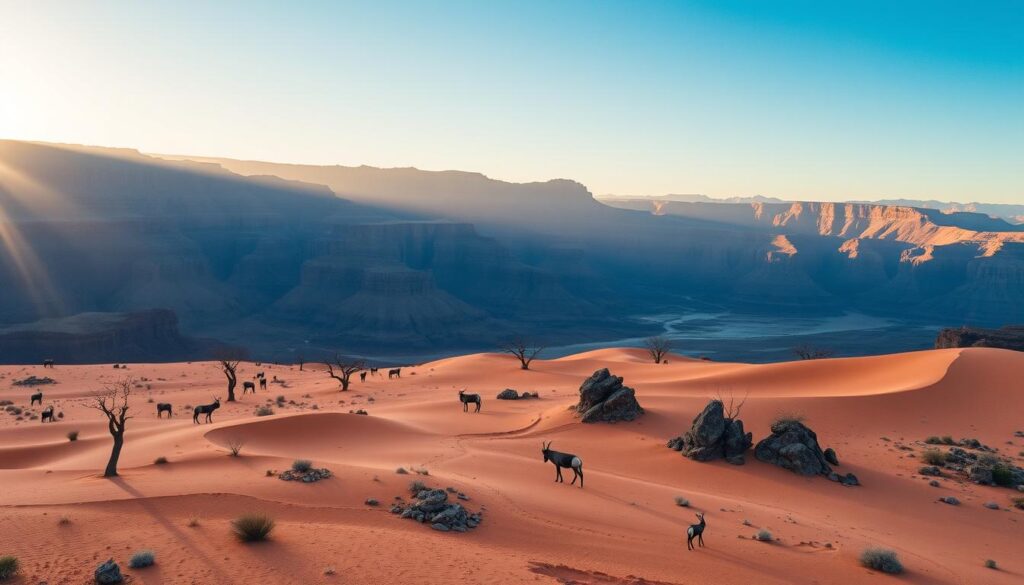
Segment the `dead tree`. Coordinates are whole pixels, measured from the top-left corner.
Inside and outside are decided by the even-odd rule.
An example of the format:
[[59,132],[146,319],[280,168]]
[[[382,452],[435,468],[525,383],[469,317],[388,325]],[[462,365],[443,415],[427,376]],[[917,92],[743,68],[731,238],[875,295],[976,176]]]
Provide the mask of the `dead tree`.
[[227,380],[227,390],[228,396],[227,401],[231,402],[235,401],[235,397],[234,390],[237,384],[237,368],[241,360],[226,358],[219,360],[221,368]]
[[96,395],[90,407],[100,411],[108,418],[108,429],[113,438],[113,446],[103,477],[118,477],[117,468],[118,461],[124,442],[124,437],[126,422],[131,417],[127,415],[129,408],[129,399],[135,381],[131,378],[124,378]]
[[341,387],[341,391],[347,391],[349,387],[351,376],[365,368],[365,361],[357,359],[349,359],[344,357],[340,354],[336,354],[333,360],[329,360],[324,362],[329,375],[340,383]]
[[670,339],[662,335],[647,338],[645,341],[645,347],[650,356],[653,360],[655,364],[660,364],[665,357],[670,351],[672,347],[672,343]]
[[528,370],[531,363],[544,348],[543,346],[535,345],[520,337],[517,337],[499,347],[503,352],[512,354],[520,361],[521,369]]
[[834,356],[835,352],[831,349],[812,346],[805,344],[795,347],[792,351],[799,359],[804,360],[826,359]]
[[736,403],[735,398],[730,390],[728,401],[725,400],[721,392],[717,392],[716,399],[723,404],[724,418],[730,421],[734,420],[739,417],[741,410],[745,403],[750,393],[744,395],[743,399],[738,403]]
[[305,361],[306,361],[304,356],[300,354],[296,358],[296,362],[299,366],[300,371],[303,371]]

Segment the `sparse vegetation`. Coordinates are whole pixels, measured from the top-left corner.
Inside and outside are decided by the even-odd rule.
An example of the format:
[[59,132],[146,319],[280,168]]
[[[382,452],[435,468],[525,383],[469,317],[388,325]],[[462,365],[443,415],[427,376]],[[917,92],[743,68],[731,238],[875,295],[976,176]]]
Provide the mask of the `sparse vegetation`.
[[513,354],[519,360],[522,370],[528,370],[531,363],[544,348],[543,346],[533,344],[521,337],[516,337],[499,347],[502,352]]
[[102,412],[107,419],[109,431],[113,439],[113,444],[111,454],[104,472],[104,477],[114,477],[118,475],[117,466],[121,450],[123,446],[126,421],[131,418],[127,414],[129,407],[129,399],[132,393],[133,378],[127,377],[108,387],[94,397],[91,407]]
[[689,500],[684,497],[680,496],[675,496],[674,500],[677,506],[682,507],[688,507],[690,504]]
[[236,536],[244,542],[256,542],[266,540],[273,529],[275,524],[273,520],[265,514],[261,513],[249,513],[241,516],[232,521],[232,528]]
[[365,361],[358,359],[350,359],[343,357],[340,353],[336,353],[333,361],[327,361],[325,364],[329,376],[339,382],[341,386],[341,391],[348,391],[351,380],[351,376],[365,368]]
[[795,423],[802,423],[806,420],[805,416],[799,413],[791,412],[783,412],[776,415],[772,421],[771,426]]
[[256,416],[269,416],[274,414],[274,410],[268,405],[261,405],[255,412]]
[[137,569],[152,566],[155,562],[155,553],[150,550],[142,550],[133,554],[129,561],[129,567]]
[[772,542],[773,538],[772,534],[767,530],[762,529],[755,534],[755,539],[762,542]]
[[408,474],[409,472],[403,467],[398,467],[395,472],[397,474]]
[[415,494],[423,490],[428,489],[425,483],[416,479],[415,481],[410,482],[409,487],[410,491]]
[[930,448],[931,449],[926,449],[921,453],[921,460],[930,465],[943,466],[946,462],[946,454],[938,449]]
[[670,339],[662,335],[647,338],[644,343],[645,348],[655,364],[660,364],[671,349],[672,343]]
[[1011,498],[1011,501],[1016,508],[1020,509],[1024,509],[1024,497],[1014,497],[1016,498]]
[[987,559],[984,564],[986,568],[996,570],[998,569],[998,565],[996,561],[992,559]]
[[832,357],[835,355],[834,350],[827,348],[817,347],[806,344],[792,348],[792,352],[801,360],[809,360],[824,359]]
[[71,430],[73,431],[69,431],[66,435],[68,440],[71,442],[77,441],[77,440],[79,436],[79,431],[77,430]]
[[192,527],[197,527],[200,525],[200,521],[198,517],[196,516],[191,516],[188,521],[187,526]]
[[899,574],[903,572],[904,568],[897,555],[894,551],[878,548],[868,548],[861,553],[860,560],[861,564],[868,568],[880,571],[889,574]]
[[300,473],[305,473],[312,469],[313,463],[311,460],[305,459],[298,459],[293,462],[291,467],[293,471]]
[[943,442],[941,438],[937,436],[929,436],[925,441],[926,444],[930,444],[935,445],[943,444]]
[[238,457],[241,451],[244,446],[244,441],[237,438],[233,438],[228,441],[228,447],[230,451],[231,456]]
[[0,557],[0,581],[14,577],[19,572],[19,562],[17,557],[8,555]]
[[154,461],[154,464],[159,465],[167,464],[168,463],[168,459],[164,456],[159,456],[161,457],[157,457]]
[[71,521],[69,517],[65,515],[62,515],[58,520],[58,525],[64,526],[69,525],[70,525]]
[[1012,468],[1001,461],[992,466],[992,473],[993,483],[996,485],[1006,487],[1012,486],[1014,482],[1014,474]]

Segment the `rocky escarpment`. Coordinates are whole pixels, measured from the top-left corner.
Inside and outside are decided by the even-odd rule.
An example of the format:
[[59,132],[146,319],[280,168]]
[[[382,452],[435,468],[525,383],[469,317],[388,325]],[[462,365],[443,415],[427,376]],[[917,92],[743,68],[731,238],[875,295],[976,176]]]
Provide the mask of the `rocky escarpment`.
[[805,476],[823,475],[832,481],[839,482],[847,486],[859,485],[858,479],[851,473],[841,475],[833,471],[830,465],[838,465],[838,459],[834,451],[830,449],[823,451],[819,445],[816,434],[799,420],[791,419],[781,419],[771,425],[771,435],[762,440],[756,445],[754,453],[758,460],[775,465]]
[[583,423],[629,421],[636,419],[645,412],[636,399],[634,390],[623,385],[623,378],[612,375],[607,368],[597,371],[582,383],[579,391],[580,395],[579,402],[574,408]]
[[744,431],[743,422],[733,417],[726,417],[724,403],[719,400],[712,400],[694,420],[690,429],[682,435],[669,440],[667,446],[696,461],[708,461],[723,458],[730,463],[740,465],[745,462],[745,453],[752,445],[752,434]]
[[53,358],[57,363],[93,363],[156,360],[163,361],[186,360],[202,357],[217,345],[210,342],[187,338],[180,333],[174,313],[167,310],[151,310],[132,313],[85,313],[62,319],[52,319],[0,329],[0,363],[34,363]]
[[986,347],[1024,351],[1024,324],[996,329],[973,328],[965,327],[944,329],[939,333],[935,343],[935,349],[974,347]]

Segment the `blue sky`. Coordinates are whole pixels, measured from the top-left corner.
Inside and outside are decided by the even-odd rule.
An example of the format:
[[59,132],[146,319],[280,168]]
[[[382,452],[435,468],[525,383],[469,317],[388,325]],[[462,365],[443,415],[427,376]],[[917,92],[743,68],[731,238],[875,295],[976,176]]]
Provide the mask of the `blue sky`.
[[144,151],[228,156],[276,161],[474,170],[505,180],[526,181],[561,177],[579,180],[597,194],[703,193],[713,195],[760,194],[805,199],[908,197],[1024,203],[1024,2],[773,2],[769,1],[591,2],[54,2],[0,2],[0,137],[135,147]]

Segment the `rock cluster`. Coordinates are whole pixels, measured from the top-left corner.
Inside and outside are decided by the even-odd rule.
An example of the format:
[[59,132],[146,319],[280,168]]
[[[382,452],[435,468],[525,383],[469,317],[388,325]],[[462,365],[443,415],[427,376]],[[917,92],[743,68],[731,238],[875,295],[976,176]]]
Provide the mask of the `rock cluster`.
[[[415,481],[411,487],[412,501],[408,502],[402,501],[396,503],[390,508],[391,513],[398,515],[402,518],[412,519],[418,522],[429,524],[433,530],[463,532],[478,526],[482,520],[481,512],[471,513],[461,503],[449,501],[449,491],[429,488]],[[467,499],[462,493],[460,499]]]
[[1008,326],[998,329],[970,328],[966,327],[947,329],[943,329],[938,335],[935,345],[936,349],[968,347],[986,347],[1007,349],[1019,351],[1024,351],[1024,326],[1018,325],[1014,326]]
[[56,384],[55,380],[49,377],[36,377],[35,375],[31,375],[23,379],[14,381],[11,385],[16,386],[32,386]]
[[118,564],[112,559],[109,560],[99,565],[94,572],[94,579],[97,584],[105,585],[122,583],[124,579],[121,573]]
[[601,422],[631,421],[642,415],[644,411],[635,398],[635,391],[631,388],[624,386],[622,378],[612,375],[606,367],[597,371],[582,383],[579,391],[580,395],[579,402],[574,408],[584,423]]
[[527,391],[520,394],[514,389],[506,389],[497,394],[496,398],[500,400],[513,400],[526,399],[539,398],[539,392],[529,392]]
[[[978,443],[976,447],[970,447],[982,452],[979,454],[957,446],[950,448],[943,457],[941,467],[937,465],[923,467],[918,471],[923,475],[942,475],[942,471],[947,471],[981,485],[993,485],[1019,488],[1024,485],[1024,469],[1013,464],[1010,460],[1002,458],[995,454],[994,449]],[[976,441],[961,440],[960,445],[973,445]]]
[[300,481],[306,483],[311,483],[332,477],[332,472],[326,468],[312,468],[305,471],[298,471],[293,469],[289,469],[279,474],[278,478],[285,481]]
[[722,401],[713,399],[693,421],[689,431],[668,441],[667,446],[681,453],[685,456],[698,461],[709,461],[723,457],[730,463],[739,465],[745,462],[744,453],[752,446],[752,433],[745,433],[742,420],[726,418]]
[[805,476],[824,475],[829,479],[847,486],[859,485],[858,479],[851,473],[840,475],[832,470],[829,460],[838,461],[833,450],[828,459],[818,444],[816,434],[800,421],[791,419],[776,421],[771,427],[771,435],[757,443],[753,454],[758,460],[776,465]]

